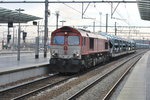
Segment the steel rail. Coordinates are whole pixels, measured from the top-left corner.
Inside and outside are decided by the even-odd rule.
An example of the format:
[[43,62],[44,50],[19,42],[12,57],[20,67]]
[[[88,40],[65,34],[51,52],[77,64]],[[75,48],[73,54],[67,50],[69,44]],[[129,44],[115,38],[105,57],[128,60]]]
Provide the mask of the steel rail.
[[[52,84],[48,84],[48,85],[42,87],[32,91],[24,94],[16,97],[11,100],[19,100],[27,97],[40,92],[41,91],[46,90],[44,89],[50,88],[54,86],[58,85],[65,82],[74,77],[78,75],[76,74],[70,77],[60,81]],[[131,57],[131,59],[132,59],[132,58]],[[129,60],[130,60],[130,59],[129,58]]]
[[74,74],[76,75],[73,75],[69,77],[55,83],[46,85],[46,86],[41,87],[37,89],[24,94],[11,99],[12,100],[21,100],[27,97],[40,92],[46,90],[47,88],[51,88],[55,86],[65,82],[71,79],[71,78],[75,78],[73,77],[78,76],[78,74]]
[[[103,80],[105,78],[112,73],[122,66],[128,62],[132,59],[140,55],[139,53],[139,55],[135,55],[135,56],[131,58],[119,65],[118,66],[107,73],[98,78],[94,81],[83,88],[75,93],[75,94],[71,96],[66,100],[75,100],[76,99],[83,94],[92,87],[96,84]],[[142,54],[142,53],[141,52],[141,54]],[[105,100],[106,100],[106,99],[105,98]]]
[[102,100],[109,100],[110,99],[112,95],[115,91],[119,85],[126,76],[135,65],[140,59],[142,57],[138,57],[140,58],[136,59],[136,61],[131,65],[130,66],[123,74],[119,79],[110,90],[105,96]]
[[[123,0],[117,1],[118,0],[112,1],[114,0],[106,1],[102,1],[104,0],[100,1],[48,1],[48,3],[138,3],[138,1],[127,1]],[[45,3],[45,1],[14,1],[16,0],[12,1],[5,1],[1,0],[0,3]]]
[[23,86],[32,84],[36,82],[44,80],[50,78],[54,77],[59,74],[57,73],[55,74],[54,75],[45,77],[31,81],[22,83],[23,84],[20,84],[10,87],[2,89],[0,89],[0,93],[2,93],[12,90],[16,88],[23,87]]

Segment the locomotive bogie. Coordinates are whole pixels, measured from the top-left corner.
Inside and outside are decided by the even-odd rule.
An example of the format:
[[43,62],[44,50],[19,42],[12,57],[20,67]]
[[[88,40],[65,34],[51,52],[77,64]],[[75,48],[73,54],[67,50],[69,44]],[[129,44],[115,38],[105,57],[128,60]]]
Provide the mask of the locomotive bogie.
[[82,66],[81,61],[80,59],[69,59],[55,58],[51,58],[50,61],[50,67],[51,71],[58,72],[79,72],[82,68],[83,70]]

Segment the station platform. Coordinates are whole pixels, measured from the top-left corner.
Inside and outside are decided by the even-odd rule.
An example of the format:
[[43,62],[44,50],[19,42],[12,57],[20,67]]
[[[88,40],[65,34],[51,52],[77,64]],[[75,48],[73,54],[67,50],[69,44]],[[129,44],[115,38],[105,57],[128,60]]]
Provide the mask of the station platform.
[[149,96],[150,92],[150,51],[148,51],[148,52],[143,55],[143,56],[135,66],[135,67],[131,73],[124,86],[123,87],[123,88],[117,98],[117,100],[150,100],[150,94]]
[[35,66],[39,66],[44,65],[49,63],[50,55],[48,52],[47,57],[48,58],[44,58],[43,55],[43,53],[40,53],[39,55],[39,59],[35,59],[35,53],[22,53],[24,54],[20,54],[20,61],[17,60],[17,54],[10,54],[4,55],[0,55],[0,74],[2,73],[16,70],[28,68]]

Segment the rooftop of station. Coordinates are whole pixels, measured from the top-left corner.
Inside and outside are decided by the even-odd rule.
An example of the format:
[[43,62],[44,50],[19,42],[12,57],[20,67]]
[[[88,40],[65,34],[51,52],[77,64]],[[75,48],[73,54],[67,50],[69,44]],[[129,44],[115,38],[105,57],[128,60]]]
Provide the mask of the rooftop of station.
[[139,14],[140,12],[141,19],[146,20],[150,20],[150,0],[137,0],[138,2]]
[[[22,23],[26,23],[30,21],[42,19],[42,18],[35,16],[27,14],[21,13],[20,13],[17,11],[15,11],[3,8],[0,7],[0,23],[9,23],[7,22],[20,23],[18,22]],[[17,9],[20,10],[22,9]]]

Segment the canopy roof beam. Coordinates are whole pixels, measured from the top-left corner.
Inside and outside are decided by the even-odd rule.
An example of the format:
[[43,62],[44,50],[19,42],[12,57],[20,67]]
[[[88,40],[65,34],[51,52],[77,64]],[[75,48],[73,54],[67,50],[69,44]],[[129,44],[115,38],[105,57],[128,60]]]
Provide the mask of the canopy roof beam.
[[138,8],[140,13],[141,19],[145,20],[149,20],[150,22],[150,1],[148,0],[137,0],[138,2]]
[[[6,23],[11,22],[16,23],[21,22],[19,23],[24,23],[35,20],[42,19],[42,18],[31,15],[26,14],[22,13],[19,14],[19,12],[7,9],[3,8],[0,7],[0,23]],[[20,20],[21,21],[18,20],[19,18]]]

